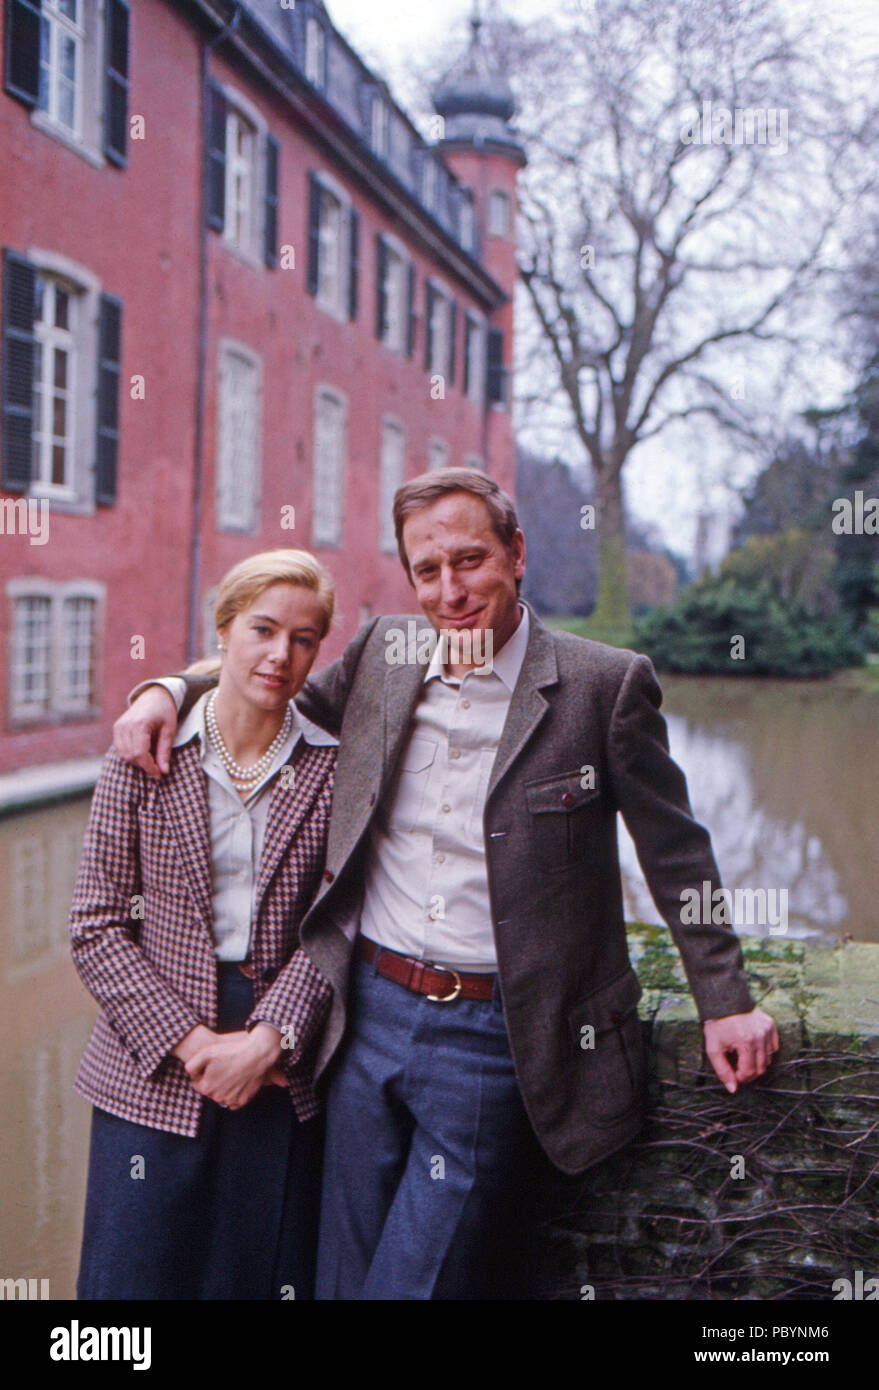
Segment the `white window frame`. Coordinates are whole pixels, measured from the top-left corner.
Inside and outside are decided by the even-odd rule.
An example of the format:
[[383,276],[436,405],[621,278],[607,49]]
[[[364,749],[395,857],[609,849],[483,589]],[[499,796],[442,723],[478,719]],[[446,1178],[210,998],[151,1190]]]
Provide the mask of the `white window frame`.
[[[101,671],[100,664],[106,593],[106,585],[92,580],[55,581],[30,576],[12,579],[6,585],[7,600],[12,607],[9,635],[9,649],[7,703],[10,723],[18,726],[77,719],[94,719],[100,712]],[[19,654],[16,648],[17,603],[37,598],[49,604],[47,655],[47,702],[37,709],[22,702],[18,688],[20,679]],[[65,604],[78,598],[94,604],[91,653],[91,685],[87,699],[73,697],[64,687],[66,656]]]
[[[106,9],[103,0],[79,0],[78,19],[76,25],[58,16],[56,0],[44,0],[41,17],[49,22],[52,32],[51,45],[57,54],[57,35],[62,29],[76,35],[77,47],[75,90],[75,122],[72,130],[57,118],[57,101],[50,90],[49,110],[40,107],[39,99],[30,112],[30,121],[34,126],[61,143],[95,167],[104,167],[107,162],[103,153]],[[57,58],[53,57],[50,65],[57,79]]]
[[[352,213],[352,202],[350,196],[341,184],[329,174],[319,170],[315,175],[322,194],[319,234],[318,285],[315,300],[319,307],[341,322],[348,321],[348,296],[350,265],[350,248]],[[326,293],[325,287],[323,193],[336,200],[340,208],[340,229],[336,251],[335,277],[332,292]]]
[[[348,397],[334,386],[320,383],[315,389],[313,421],[313,466],[312,545],[323,548],[337,548],[342,545],[344,532],[344,502],[347,471],[348,427]],[[324,477],[319,449],[321,441],[320,434],[321,401],[330,401],[339,410],[338,456],[334,466],[334,476],[330,479]]]
[[[386,249],[386,277],[385,281],[386,317],[385,330],[381,341],[385,347],[396,354],[404,354],[407,346],[408,328],[408,301],[409,267],[413,260],[401,242],[385,233],[384,238]],[[395,312],[392,303],[392,287],[399,292],[399,301]]]
[[466,251],[473,253],[475,249],[476,235],[476,229],[475,210],[472,196],[461,196],[459,204],[459,238],[462,248]]
[[305,35],[305,59],[304,68],[306,80],[320,90],[324,90],[327,67],[327,38],[325,28],[316,17],[311,15],[306,18]]
[[[466,396],[473,404],[485,405],[486,377],[487,329],[485,319],[478,315],[474,314],[472,310],[467,310],[465,316],[465,331],[464,350],[466,355],[467,347],[467,335],[466,324],[468,316],[476,331],[475,338],[478,348],[476,354],[470,353],[469,379]],[[477,370],[473,371],[475,362]]]
[[[404,481],[406,462],[406,431],[403,422],[395,416],[383,415],[381,422],[381,434],[379,454],[378,526],[379,536],[379,549],[382,553],[395,554],[397,550],[396,538],[392,510],[394,494]],[[400,449],[396,456],[387,447],[393,439],[392,450]]]
[[[510,195],[505,189],[495,188],[490,191],[488,209],[488,234],[495,237],[506,238],[510,235],[512,215],[512,204]],[[497,211],[502,208],[502,212]]]
[[[39,412],[35,405],[32,438],[32,479],[42,495],[70,500],[75,498],[76,389],[77,381],[77,320],[82,306],[77,285],[38,269],[37,275],[43,286],[42,309],[50,308],[51,324],[40,318],[35,319],[34,332],[40,351]],[[55,356],[58,351],[66,355],[66,387],[58,389],[54,381]],[[66,295],[68,303],[68,328],[59,328],[56,322],[59,291]],[[56,435],[54,424],[55,402],[60,399],[65,403],[65,429],[63,435]],[[55,448],[60,444],[64,451],[64,478],[60,483],[53,480]]]
[[[224,338],[219,342],[217,365],[215,524],[217,532],[254,535],[259,531],[261,506],[262,464],[263,366],[261,357],[248,346],[236,340]],[[249,506],[236,512],[229,504],[227,493],[228,464],[224,458],[228,429],[233,440],[239,435],[239,426],[227,414],[231,409],[229,394],[233,359],[247,364],[254,384],[253,403],[253,452]]]
[[[443,282],[431,278],[429,282],[433,291],[432,306],[432,323],[429,330],[431,342],[431,355],[428,370],[431,374],[440,374],[447,379],[452,356],[452,310],[453,296],[449,287]],[[436,329],[438,320],[443,324],[439,345]]]
[[65,256],[44,248],[28,248],[24,255],[39,276],[61,282],[71,293],[72,351],[68,365],[74,385],[68,395],[71,444],[69,484],[63,487],[32,477],[28,490],[28,496],[49,498],[53,509],[88,514],[95,512],[94,456],[97,425],[97,383],[100,340],[100,306],[101,282],[90,270]]
[[387,101],[381,93],[373,91],[370,103],[370,144],[372,151],[382,159],[387,159],[389,152],[390,128],[390,114]]
[[[264,202],[263,192],[265,188],[267,124],[259,109],[239,90],[226,84],[219,84],[226,103],[224,219],[222,238],[224,246],[255,268],[263,268],[261,249],[263,232]],[[240,236],[233,220],[235,181],[242,162],[233,148],[233,134],[237,123],[250,128],[251,140],[248,186],[249,209],[244,235]]]
[[[85,0],[75,0],[77,19],[72,20],[61,12],[59,0],[42,0],[40,15],[40,88],[37,105],[48,121],[62,130],[73,140],[80,141],[82,137],[83,79],[85,39]],[[59,95],[62,79],[59,51],[63,38],[74,45],[73,119],[70,124],[61,117]],[[48,63],[43,61],[43,37],[48,34]],[[48,91],[43,105],[44,72]]]
[[[427,463],[427,472],[438,471],[442,468],[449,466],[450,452],[450,447],[447,441],[437,436],[433,436],[428,440]],[[440,461],[436,461],[438,454],[442,456]]]

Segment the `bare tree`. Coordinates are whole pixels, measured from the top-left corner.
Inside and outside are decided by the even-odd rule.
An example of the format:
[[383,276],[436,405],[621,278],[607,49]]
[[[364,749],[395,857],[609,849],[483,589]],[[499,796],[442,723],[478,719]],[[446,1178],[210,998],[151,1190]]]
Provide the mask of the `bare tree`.
[[[858,105],[838,50],[820,58],[814,21],[795,28],[774,0],[579,0],[555,25],[494,27],[494,46],[520,97],[520,129],[530,160],[522,179],[521,276],[533,314],[532,350],[545,372],[537,381],[543,409],[562,401],[594,472],[601,571],[595,618],[613,625],[628,619],[622,474],[634,450],[675,422],[710,419],[724,431],[753,436],[774,415],[766,384],[827,349],[833,326],[818,308],[823,283],[836,274],[841,258],[840,219],[867,178],[864,146],[870,125],[869,102]],[[764,420],[754,407],[762,393]]]

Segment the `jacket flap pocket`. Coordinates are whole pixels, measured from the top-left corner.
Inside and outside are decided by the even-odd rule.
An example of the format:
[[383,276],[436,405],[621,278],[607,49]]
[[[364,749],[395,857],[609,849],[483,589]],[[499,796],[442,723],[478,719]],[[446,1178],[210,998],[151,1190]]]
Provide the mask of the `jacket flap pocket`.
[[599,792],[598,786],[583,787],[581,771],[577,770],[525,784],[526,803],[529,811],[533,813],[558,812],[569,812],[577,809],[596,797]]
[[597,1033],[620,1026],[635,1010],[642,993],[641,986],[633,969],[628,968],[623,974],[594,992],[575,1006],[570,1013],[570,1020],[575,1039],[579,1037],[582,1025],[591,1024]]

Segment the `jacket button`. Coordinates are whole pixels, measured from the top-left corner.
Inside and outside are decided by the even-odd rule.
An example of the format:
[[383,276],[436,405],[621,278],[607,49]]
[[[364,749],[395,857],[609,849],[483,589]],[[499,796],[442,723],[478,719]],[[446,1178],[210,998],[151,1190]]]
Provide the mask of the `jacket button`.
[[613,1010],[610,1015],[611,1021],[615,1026],[619,1026],[622,1020],[622,1013],[618,1010]]
[[574,804],[574,796],[568,791],[562,792],[561,800],[563,805],[570,806]]
[[271,982],[276,978],[279,973],[277,967],[265,967],[261,973],[261,977],[263,981]]
[[333,872],[328,869],[325,871],[323,876],[325,881],[328,883],[332,883],[334,881],[335,875]]

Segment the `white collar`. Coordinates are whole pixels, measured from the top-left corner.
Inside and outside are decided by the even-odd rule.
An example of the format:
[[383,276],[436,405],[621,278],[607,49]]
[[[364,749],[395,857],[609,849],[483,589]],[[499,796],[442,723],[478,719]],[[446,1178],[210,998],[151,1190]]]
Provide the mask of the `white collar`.
[[[207,745],[205,722],[205,711],[208,698],[212,692],[208,691],[196,701],[178,728],[173,745],[177,747],[189,742],[193,737],[198,736],[201,744],[200,755],[203,761]],[[302,715],[292,701],[293,723],[290,736],[293,746],[302,737],[306,743],[315,746],[338,746],[338,740]]]

